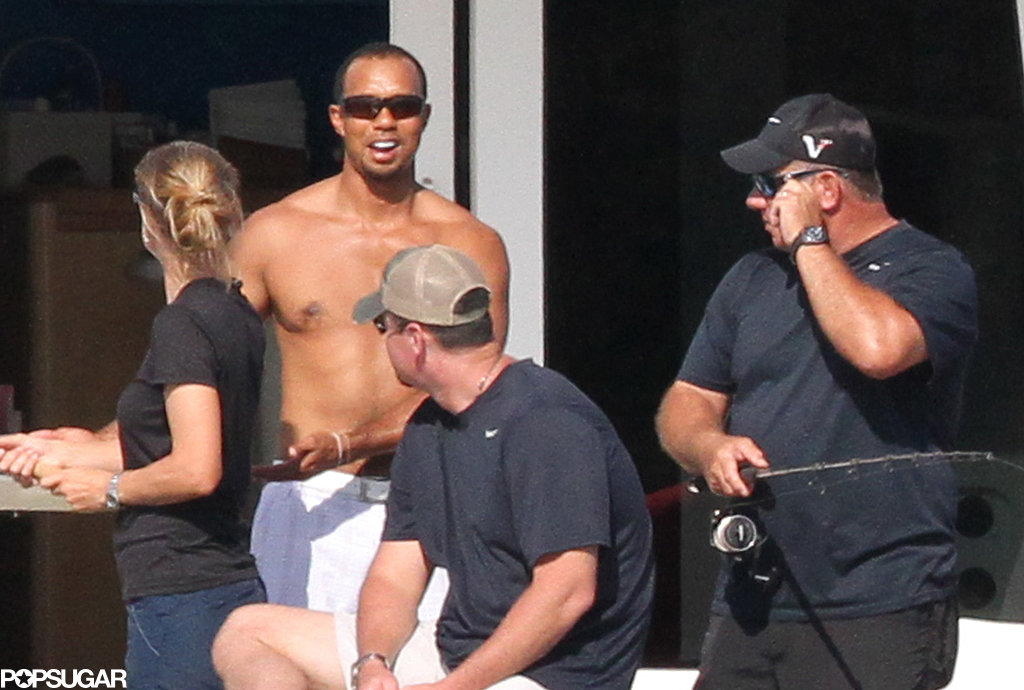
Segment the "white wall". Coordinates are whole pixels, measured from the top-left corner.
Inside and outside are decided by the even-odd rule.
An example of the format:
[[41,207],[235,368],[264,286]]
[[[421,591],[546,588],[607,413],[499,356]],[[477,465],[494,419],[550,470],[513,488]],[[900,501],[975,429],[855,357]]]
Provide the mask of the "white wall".
[[[470,22],[470,195],[473,214],[503,234],[511,267],[509,353],[543,361],[543,0],[517,0],[513,2],[472,2]],[[391,0],[391,41],[409,50],[422,61],[429,77],[430,99],[434,112],[417,161],[417,179],[431,178],[434,190],[453,199],[454,140],[452,98],[452,2],[445,0]]]
[[1023,60],[1024,58],[1024,0],[1017,0],[1016,5],[1017,10],[1018,32],[1018,45],[1019,55],[1020,53]]
[[513,2],[474,2],[471,17],[471,167],[472,207],[478,217],[501,232],[507,243],[512,274],[510,307],[512,313],[508,350],[514,355],[531,356],[540,361],[543,355],[543,218],[543,0],[517,0]]
[[422,140],[416,163],[416,178],[423,185],[450,199],[454,199],[454,142],[453,73],[453,17],[451,0],[391,0],[390,10],[391,42],[411,52],[423,65],[428,77],[428,98],[432,111],[427,131]]

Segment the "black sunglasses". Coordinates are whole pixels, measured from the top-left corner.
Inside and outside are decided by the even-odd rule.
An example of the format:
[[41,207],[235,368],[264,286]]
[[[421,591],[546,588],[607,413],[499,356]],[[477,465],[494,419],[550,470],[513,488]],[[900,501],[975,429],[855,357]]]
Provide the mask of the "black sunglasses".
[[382,314],[373,319],[373,323],[376,328],[381,335],[385,334],[387,332],[388,328],[385,318],[386,317]]
[[421,115],[425,106],[425,101],[423,97],[416,95],[398,95],[385,98],[365,95],[345,97],[341,103],[346,115],[354,118],[370,120],[375,119],[383,109],[387,108],[395,119],[401,120]]
[[846,178],[846,172],[840,169],[834,168],[823,168],[821,169],[815,169],[789,172],[781,175],[774,175],[767,173],[756,173],[752,175],[752,178],[754,186],[760,194],[767,198],[774,197],[783,186],[790,180],[826,172],[834,172]]

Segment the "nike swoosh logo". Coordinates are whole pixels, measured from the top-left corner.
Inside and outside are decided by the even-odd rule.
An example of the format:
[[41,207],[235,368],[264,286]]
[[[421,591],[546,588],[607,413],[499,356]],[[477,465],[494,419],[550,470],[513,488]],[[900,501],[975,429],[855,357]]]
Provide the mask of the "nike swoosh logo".
[[496,428],[492,429],[488,429],[484,431],[484,435],[486,439],[490,439],[497,436],[499,430]]

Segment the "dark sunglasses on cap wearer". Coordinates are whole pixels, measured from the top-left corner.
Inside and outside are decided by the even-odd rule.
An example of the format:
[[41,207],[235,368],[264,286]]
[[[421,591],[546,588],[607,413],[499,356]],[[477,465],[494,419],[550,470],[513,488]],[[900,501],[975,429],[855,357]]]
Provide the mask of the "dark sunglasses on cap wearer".
[[376,118],[381,111],[386,108],[395,119],[401,120],[421,115],[424,109],[425,101],[423,97],[416,95],[398,95],[385,98],[366,95],[358,95],[344,98],[341,104],[344,109],[346,116],[361,119],[371,120]]
[[756,173],[751,176],[753,181],[754,188],[762,195],[767,198],[771,198],[775,196],[782,187],[790,180],[826,172],[834,172],[846,178],[847,174],[846,171],[836,168],[821,168],[807,170],[795,171],[779,175],[774,175],[767,173]]
[[[389,327],[384,313],[372,319],[372,322],[378,332],[382,335],[386,335],[389,331]],[[409,323],[409,322],[398,317],[395,317],[396,321],[396,328],[395,333],[398,334],[404,333]]]

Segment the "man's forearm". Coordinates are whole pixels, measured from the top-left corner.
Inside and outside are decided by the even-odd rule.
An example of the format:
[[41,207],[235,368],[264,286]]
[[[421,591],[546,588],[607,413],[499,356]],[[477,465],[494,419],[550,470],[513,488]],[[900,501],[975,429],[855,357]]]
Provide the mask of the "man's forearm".
[[101,428],[94,432],[97,440],[107,441],[108,440],[118,440],[119,432],[119,426],[116,418]]
[[360,656],[373,652],[384,655],[392,663],[417,624],[417,607],[425,589],[431,570],[418,542],[412,541],[383,541],[380,546],[361,590],[357,618],[357,643]]
[[657,417],[657,427],[661,442],[666,451],[687,471],[704,477],[713,492],[729,496],[749,496],[753,486],[741,473],[745,465],[765,469],[771,465],[758,445],[751,437],[730,435],[724,428],[726,414],[731,400],[728,395],[695,386],[684,381],[677,381],[667,390]]
[[409,596],[400,588],[392,586],[393,582],[372,581],[368,579],[364,585],[360,598],[359,611],[357,620],[358,638],[358,647],[361,655],[371,652],[375,652],[386,656],[389,661],[393,661],[417,624],[417,614],[418,598]]
[[344,431],[348,444],[345,454],[346,461],[375,456],[395,451],[406,425],[412,414],[422,403],[426,396],[417,392],[410,392],[410,395],[378,417],[358,427]]
[[721,396],[721,400],[709,400],[707,395],[703,395],[684,382],[676,381],[665,394],[656,417],[656,428],[662,447],[684,469],[693,474],[702,474],[707,461],[715,446],[710,440],[724,435],[723,422],[728,400],[727,396]]
[[89,467],[115,472],[122,471],[124,463],[120,443],[115,434],[113,438],[99,437],[94,441],[68,442],[69,451],[72,459],[68,466]]
[[455,690],[477,690],[488,687],[505,678],[518,674],[549,652],[572,628],[592,606],[596,596],[597,546],[560,553],[535,568],[533,581],[509,610],[502,622],[488,639],[445,679],[444,685]]
[[867,376],[883,380],[927,359],[928,353],[921,327],[910,313],[886,293],[862,282],[828,245],[802,247],[797,254],[797,264],[814,315],[826,336],[840,355]]

